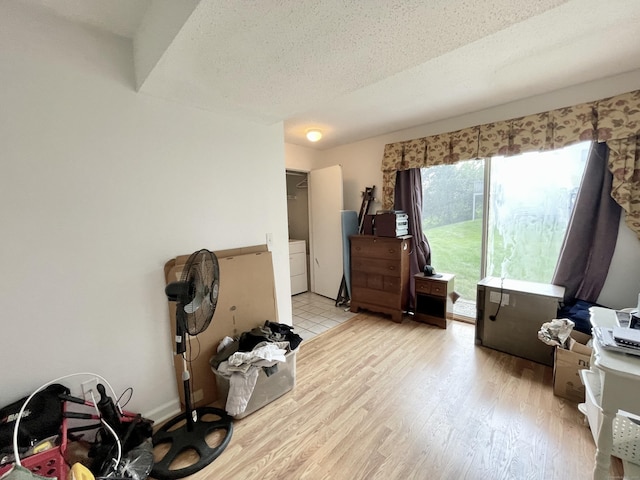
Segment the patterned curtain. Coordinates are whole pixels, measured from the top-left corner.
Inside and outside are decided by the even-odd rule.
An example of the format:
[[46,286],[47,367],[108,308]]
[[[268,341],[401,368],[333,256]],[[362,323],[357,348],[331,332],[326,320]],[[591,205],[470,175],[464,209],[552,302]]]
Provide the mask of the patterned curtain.
[[384,210],[393,208],[396,171],[454,163],[462,160],[500,155],[515,155],[526,152],[558,149],[576,143],[589,140],[606,143],[610,150],[608,167],[613,175],[611,195],[625,211],[627,225],[640,237],[640,90],[609,98],[518,118],[476,126],[462,130],[386,145],[382,162],[383,179],[382,202]]

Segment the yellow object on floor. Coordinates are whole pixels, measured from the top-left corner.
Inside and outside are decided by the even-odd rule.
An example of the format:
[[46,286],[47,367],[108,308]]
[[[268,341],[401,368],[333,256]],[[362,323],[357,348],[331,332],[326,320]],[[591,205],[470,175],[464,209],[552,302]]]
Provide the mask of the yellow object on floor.
[[85,466],[80,463],[75,463],[71,468],[68,474],[67,480],[95,480],[95,478],[89,469]]

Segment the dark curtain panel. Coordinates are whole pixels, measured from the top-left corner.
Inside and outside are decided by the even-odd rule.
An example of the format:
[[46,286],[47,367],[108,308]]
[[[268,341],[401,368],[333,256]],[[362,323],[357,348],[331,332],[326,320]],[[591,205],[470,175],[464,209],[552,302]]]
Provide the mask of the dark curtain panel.
[[616,244],[621,208],[611,197],[612,175],[607,167],[608,149],[606,143],[594,143],[591,148],[584,175],[553,278],[552,283],[566,287],[564,301],[569,304],[577,300],[596,302],[605,281]]
[[421,172],[419,168],[411,169],[397,172],[395,190],[394,209],[406,212],[409,218],[409,234],[412,235],[412,249],[410,257],[410,273],[411,277],[410,286],[410,309],[415,309],[415,286],[413,280],[413,275],[423,271],[425,265],[430,264],[431,260],[431,253],[428,241],[422,230],[422,204],[423,198]]

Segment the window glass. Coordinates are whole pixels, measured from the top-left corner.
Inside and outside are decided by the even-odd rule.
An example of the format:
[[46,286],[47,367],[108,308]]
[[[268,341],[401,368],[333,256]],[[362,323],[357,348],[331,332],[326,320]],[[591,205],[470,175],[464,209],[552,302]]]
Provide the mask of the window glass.
[[[472,160],[422,169],[423,197],[423,229],[431,246],[433,267],[436,271],[455,274],[454,288],[462,296],[454,305],[454,314],[475,318],[476,284],[484,275],[546,283],[551,281],[568,224],[580,185],[590,146],[589,141],[553,151],[528,153],[516,156]],[[483,211],[485,168],[489,171],[487,212]],[[483,226],[486,222],[486,252],[482,253]]]
[[432,264],[436,271],[455,274],[454,289],[462,296],[454,305],[454,313],[475,318],[475,309],[476,283],[480,281],[483,209],[484,159],[459,162],[453,165],[443,165],[422,169],[423,195],[423,229],[431,246]]
[[551,282],[562,244],[580,185],[590,146],[589,141],[549,152],[535,152],[509,157],[495,157],[491,159],[490,190],[488,220],[487,264],[486,275],[545,283]]

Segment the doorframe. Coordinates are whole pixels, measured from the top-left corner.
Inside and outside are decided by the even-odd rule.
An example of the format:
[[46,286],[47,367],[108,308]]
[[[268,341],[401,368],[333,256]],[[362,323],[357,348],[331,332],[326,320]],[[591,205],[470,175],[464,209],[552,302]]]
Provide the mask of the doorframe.
[[[311,239],[311,212],[309,195],[307,195],[306,205],[307,215],[306,229],[307,233],[307,237],[299,240],[306,240],[307,245],[306,252],[307,276],[308,292],[314,292],[313,279],[313,275],[311,271]],[[285,178],[289,175],[299,176],[308,182],[309,178],[309,170],[286,168],[285,171]],[[289,215],[288,197],[289,193],[287,190],[287,215]],[[288,226],[288,240],[290,239],[289,230]],[[289,227],[289,217],[288,220],[288,225]]]

